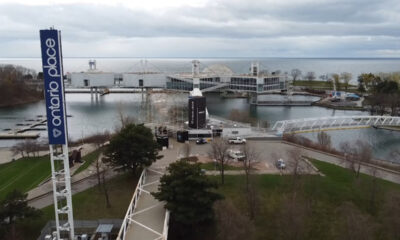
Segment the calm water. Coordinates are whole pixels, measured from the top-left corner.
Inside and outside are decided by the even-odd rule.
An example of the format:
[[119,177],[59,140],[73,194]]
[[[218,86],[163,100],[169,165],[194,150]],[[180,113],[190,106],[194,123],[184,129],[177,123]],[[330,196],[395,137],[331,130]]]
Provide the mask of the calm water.
[[[244,58],[236,59],[232,58],[224,59],[212,58],[214,59],[200,59],[202,69],[213,64],[224,64],[231,68],[236,73],[248,73],[252,61],[258,61],[260,64],[260,68],[271,72],[278,70],[290,72],[293,68],[298,68],[304,73],[311,71],[315,71],[317,78],[321,75],[332,73],[349,72],[353,74],[353,82],[355,82],[358,75],[362,73],[393,72],[400,71],[400,59],[334,59],[324,58],[320,59],[316,58],[262,58],[256,59]],[[104,71],[121,72],[136,71],[140,71],[144,69],[144,64],[141,64],[141,59],[133,58],[97,58],[97,69]],[[192,59],[183,58],[175,59],[147,59],[147,65],[146,69],[149,71],[157,71],[169,73],[176,72],[191,72],[191,63]],[[64,58],[64,72],[78,72],[88,70],[88,58]],[[31,68],[41,72],[41,60],[38,58],[20,59],[22,58],[10,59],[0,58],[0,64],[16,64]]]
[[[89,94],[66,94],[67,113],[73,117],[68,118],[68,129],[70,138],[75,139],[106,130],[114,130],[119,124],[119,111],[140,121],[155,121],[164,122],[168,120],[168,112],[171,106],[187,106],[187,94],[172,95],[156,94],[146,101],[146,97],[139,94],[114,94],[103,96],[97,101],[91,98]],[[303,72],[314,71],[319,75],[327,73],[347,71],[353,73],[353,78],[363,72],[391,72],[400,70],[400,59],[258,59],[262,68],[272,71],[279,69],[283,71],[289,71],[293,68],[300,68]],[[363,115],[368,113],[356,111],[342,111],[327,109],[319,107],[250,107],[246,99],[223,99],[215,94],[207,94],[207,103],[210,114],[218,116],[227,117],[233,109],[239,109],[258,119],[266,120],[272,124],[279,120],[314,117],[348,115]],[[336,147],[342,142],[347,141],[353,142],[359,139],[371,142],[376,157],[390,160],[389,153],[400,146],[400,132],[392,132],[383,130],[367,129],[360,130],[334,131],[329,132]],[[34,118],[38,115],[45,115],[44,101],[32,104],[10,108],[0,108],[0,130],[7,128],[15,128],[15,124]],[[166,72],[174,72],[191,71],[190,59],[149,59],[146,70],[154,70]],[[141,70],[140,59],[97,59],[98,70],[120,72]],[[253,59],[200,59],[204,67],[217,63],[226,64],[236,72],[243,73],[248,71],[250,63]],[[5,63],[17,64],[40,71],[41,66],[40,59],[0,59],[0,64]],[[87,59],[71,59],[65,58],[64,63],[66,72],[87,70]],[[16,141],[0,140],[0,147],[13,145]],[[303,134],[313,139],[317,138],[315,133]],[[46,132],[41,132],[41,139],[45,140]],[[298,96],[300,101],[306,97]],[[281,96],[272,96],[273,100]]]

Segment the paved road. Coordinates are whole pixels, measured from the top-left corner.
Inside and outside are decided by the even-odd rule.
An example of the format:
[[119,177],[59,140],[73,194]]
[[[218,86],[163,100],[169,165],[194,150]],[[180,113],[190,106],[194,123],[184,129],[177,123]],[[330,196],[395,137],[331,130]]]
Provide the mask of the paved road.
[[[95,186],[97,185],[97,179],[96,175],[92,175],[91,177],[88,177],[80,180],[76,182],[73,182],[71,187],[72,189],[72,194],[78,193]],[[41,209],[48,206],[53,204],[53,196],[52,187],[51,190],[43,195],[40,196],[27,201],[29,205],[30,206]],[[118,173],[114,171],[110,170],[106,173],[106,179],[109,179],[117,175]]]

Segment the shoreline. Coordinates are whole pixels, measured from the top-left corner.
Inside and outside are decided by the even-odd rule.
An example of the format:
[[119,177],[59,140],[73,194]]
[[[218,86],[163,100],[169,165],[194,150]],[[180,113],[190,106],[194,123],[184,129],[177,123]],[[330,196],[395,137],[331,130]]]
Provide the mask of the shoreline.
[[0,103],[0,108],[10,108],[23,105],[28,104],[30,104],[38,102],[45,99],[41,98],[34,98],[36,99],[22,100],[16,102],[10,103]]

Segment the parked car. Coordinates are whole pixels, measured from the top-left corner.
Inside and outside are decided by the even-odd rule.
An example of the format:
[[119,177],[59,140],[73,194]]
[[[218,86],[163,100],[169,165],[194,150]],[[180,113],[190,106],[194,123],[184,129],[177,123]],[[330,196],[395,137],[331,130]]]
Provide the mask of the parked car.
[[202,138],[200,138],[196,140],[196,144],[206,144],[207,143],[206,139]]
[[246,139],[239,137],[235,137],[237,138],[232,138],[228,139],[228,143],[231,144],[244,144],[246,143]]
[[245,157],[244,153],[242,151],[234,149],[229,149],[228,152],[228,156],[233,159],[236,160],[240,161],[244,159]]
[[286,167],[286,165],[283,159],[280,159],[276,161],[276,167],[279,169],[285,169]]

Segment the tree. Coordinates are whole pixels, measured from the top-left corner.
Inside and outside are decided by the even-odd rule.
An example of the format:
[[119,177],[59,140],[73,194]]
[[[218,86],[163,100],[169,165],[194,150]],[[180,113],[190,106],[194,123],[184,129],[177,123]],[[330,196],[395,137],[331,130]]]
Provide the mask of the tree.
[[329,135],[323,131],[322,131],[318,133],[317,137],[319,145],[324,149],[330,149],[331,147],[331,139],[330,135]]
[[112,165],[120,167],[123,170],[131,170],[135,175],[137,169],[149,166],[158,159],[162,158],[162,156],[158,155],[159,146],[155,140],[153,135],[150,129],[141,124],[135,125],[137,124],[130,123],[125,126],[115,135],[111,138],[110,143],[106,148],[105,155],[109,158]]
[[400,193],[397,191],[391,191],[387,193],[386,193],[384,202],[383,203],[382,209],[379,215],[381,216],[382,221],[383,233],[385,237],[384,239],[400,239],[400,227],[399,229],[400,221]]
[[291,71],[291,75],[293,79],[293,83],[294,82],[300,78],[302,73],[301,70],[297,69],[292,69]]
[[375,239],[374,235],[375,235],[376,226],[374,222],[370,216],[364,213],[358,209],[358,207],[351,202],[343,202],[336,210],[339,217],[340,221],[338,221],[338,229],[337,233],[338,237],[337,239],[367,240],[371,239]]
[[353,145],[348,142],[344,142],[340,144],[340,148],[341,150],[344,154],[344,160],[349,163],[349,167],[354,173],[357,179],[359,176],[362,164],[370,162],[372,158],[372,154],[371,145],[366,142],[359,140],[357,140],[353,147],[351,146]]
[[312,81],[316,79],[315,72],[307,72],[305,77],[308,81]]
[[101,158],[101,165],[102,171],[98,173],[101,177],[101,183],[99,183],[103,192],[105,197],[106,203],[107,208],[111,208],[111,202],[109,197],[108,188],[106,182],[106,174],[110,167],[110,163],[108,159],[104,158],[102,158],[102,155],[98,157]]
[[370,88],[371,88],[380,82],[381,82],[381,78],[378,76],[373,75],[375,74],[369,73],[364,73],[358,76],[359,88],[359,89],[370,90]]
[[211,220],[214,218],[213,206],[214,202],[222,198],[222,196],[214,191],[217,187],[217,183],[208,178],[201,169],[200,164],[196,163],[190,163],[184,160],[180,160],[172,164],[171,163],[167,169],[168,173],[161,177],[158,192],[152,193],[154,197],[160,201],[166,201],[165,208],[169,210],[174,221],[184,226],[188,226],[192,227],[198,224],[201,224]]
[[340,77],[343,81],[345,89],[346,93],[349,86],[349,83],[352,78],[352,74],[347,72],[342,72],[340,76]]
[[23,219],[29,218],[33,218],[38,217],[41,213],[40,211],[32,207],[28,206],[26,198],[27,198],[27,194],[21,192],[17,190],[14,190],[8,194],[3,201],[0,202],[0,225],[5,226],[7,232],[11,239],[17,239],[16,234],[17,234],[15,228],[15,223]]
[[341,89],[340,77],[339,74],[334,73],[334,74],[331,75],[333,79],[334,84],[335,84],[337,92],[338,91],[342,90]]
[[228,151],[229,147],[228,142],[221,138],[218,139],[214,139],[211,144],[211,148],[208,154],[209,154],[210,158],[214,159],[219,163],[219,167],[221,178],[221,184],[224,184],[224,170],[226,162],[229,160]]
[[247,202],[249,218],[253,220],[258,209],[258,196],[256,190],[256,188],[251,178],[254,169],[254,165],[259,158],[259,154],[255,149],[250,143],[249,143],[242,146],[241,151],[243,152],[244,158],[242,159],[243,163],[243,168],[245,172],[246,181],[246,185],[245,194]]
[[277,239],[292,240],[307,239],[306,235],[307,231],[307,220],[311,214],[311,210],[309,206],[303,197],[299,197],[296,199],[290,196],[284,195],[282,201],[279,205],[284,207],[279,208],[277,218],[278,231],[278,235]]
[[253,239],[255,232],[255,227],[252,221],[246,215],[241,213],[239,209],[235,207],[235,206],[231,200],[225,200],[221,201],[217,201],[214,206],[215,211],[216,215],[216,219],[218,223],[217,228],[218,239],[231,240]]

